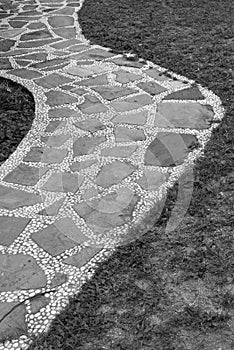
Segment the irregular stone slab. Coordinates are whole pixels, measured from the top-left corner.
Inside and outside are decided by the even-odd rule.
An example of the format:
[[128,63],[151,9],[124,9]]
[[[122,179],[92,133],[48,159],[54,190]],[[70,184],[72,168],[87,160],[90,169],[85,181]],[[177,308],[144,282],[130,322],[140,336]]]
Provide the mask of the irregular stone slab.
[[77,59],[92,59],[97,61],[112,57],[115,56],[112,53],[106,50],[97,48],[94,48],[84,53],[81,53],[77,55]]
[[53,10],[53,14],[57,14],[55,15],[59,14],[68,15],[72,15],[74,13],[74,9],[73,9],[66,7],[58,10],[54,11]]
[[116,77],[115,80],[120,83],[125,84],[141,79],[143,77],[140,75],[136,75],[138,74],[131,73],[122,69],[119,70],[113,73],[117,76]]
[[79,156],[87,155],[93,152],[96,147],[102,143],[106,141],[106,140],[105,136],[90,136],[92,137],[86,136],[82,136],[84,137],[80,137],[74,142],[73,147],[74,157]]
[[44,28],[42,29],[46,28],[46,25],[44,23],[40,22],[34,22],[27,25],[27,27],[28,29],[33,30],[41,29]]
[[20,48],[29,48],[42,47],[42,46],[51,44],[56,42],[60,40],[61,39],[55,38],[54,39],[50,39],[38,40],[25,42],[21,42],[17,45],[19,49]]
[[133,60],[129,59],[126,58],[122,56],[123,57],[114,58],[110,60],[111,62],[115,63],[115,64],[120,66],[123,65],[121,66],[126,66],[138,68],[142,68],[144,65],[144,64],[138,61]]
[[61,37],[66,39],[75,38],[76,36],[76,29],[73,27],[65,27],[67,28],[63,28],[53,29],[53,32],[57,35]]
[[42,200],[41,196],[21,190],[16,189],[0,185],[0,206],[3,208],[12,210],[13,209],[19,208],[24,206],[37,204],[42,202]]
[[0,40],[0,51],[1,51],[5,52],[10,50],[10,49],[15,43],[15,41],[10,39],[2,39],[4,40]]
[[38,265],[33,257],[29,255],[19,254],[14,255],[4,254],[0,254],[0,291],[11,291],[20,289],[21,290],[42,288],[46,286],[47,279],[42,269]]
[[102,150],[101,153],[102,156],[111,157],[127,157],[131,156],[131,154],[135,151],[137,147],[133,145],[129,145],[131,146],[125,146],[113,147],[105,149]]
[[64,148],[62,149],[51,148],[39,147],[32,147],[31,149],[24,159],[25,162],[35,162],[50,163],[54,164],[59,163],[61,163],[67,154],[68,150]]
[[135,167],[129,163],[127,163],[119,161],[115,161],[111,163],[103,166],[97,175],[96,182],[96,183],[102,187],[106,188],[119,183],[124,179],[133,173],[136,169],[136,167]]
[[151,143],[148,147],[145,156],[145,165],[164,166],[173,166],[178,165],[183,163],[189,152],[193,149],[198,147],[198,141],[195,135],[187,134],[180,134],[165,132],[160,132],[155,139]]
[[78,105],[78,107],[83,113],[88,114],[99,113],[103,113],[107,111],[107,107],[95,96],[90,95],[86,95],[85,98],[85,102],[82,102],[84,103]]
[[90,119],[82,121],[78,121],[72,124],[79,128],[83,130],[89,131],[91,132],[95,132],[99,130],[103,130],[107,127],[97,119],[93,118],[94,119]]
[[51,282],[50,288],[55,288],[62,285],[62,284],[66,283],[68,279],[67,275],[64,275],[66,274],[56,272],[55,276],[54,277]]
[[145,110],[144,111],[128,113],[126,114],[117,114],[111,121],[115,123],[133,124],[138,125],[145,125],[147,121],[148,112],[149,111]]
[[48,54],[44,52],[36,52],[38,53],[27,54],[20,57],[20,58],[28,60],[37,60],[35,61],[39,60],[37,61],[46,60],[47,58],[47,56]]
[[111,100],[125,96],[138,92],[137,91],[136,89],[122,87],[116,86],[99,86],[101,87],[96,87],[92,89],[94,90],[100,94],[104,99]]
[[[32,238],[37,244],[51,255],[54,256],[60,254],[66,250],[72,248],[78,244],[87,240],[86,236],[84,236],[78,227],[74,223],[71,219],[67,218],[62,218],[55,222],[55,223],[48,226],[42,230],[32,234]],[[70,238],[75,237],[75,241]]]
[[46,307],[50,302],[50,298],[46,297],[43,295],[37,295],[37,296],[30,298],[30,308],[33,315],[40,311],[41,309]]
[[71,82],[74,80],[67,77],[61,75],[57,73],[52,73],[42,78],[35,80],[35,83],[43,87],[48,88],[52,88],[66,84]]
[[80,88],[76,88],[71,90],[73,94],[74,93],[78,95],[81,96],[85,93],[86,93],[86,91]]
[[64,62],[66,63],[61,63],[55,66],[50,66],[45,68],[41,68],[41,69],[43,72],[47,72],[54,71],[60,69],[60,70],[69,64],[69,62]]
[[155,118],[155,126],[159,127],[180,128],[205,129],[210,127],[210,122],[213,120],[214,112],[210,110],[207,106],[202,105],[198,103],[180,103],[166,102],[164,103],[159,103],[157,112]]
[[20,67],[24,67],[28,66],[30,62],[29,61],[21,60],[16,60],[16,62],[19,66],[20,64]]
[[124,100],[116,102],[112,102],[111,105],[116,111],[121,112],[137,109],[144,106],[152,103],[152,98],[147,94],[142,94],[140,95],[139,95],[132,97],[125,98]]
[[70,39],[68,40],[64,40],[56,44],[49,45],[52,47],[56,49],[63,49],[76,44],[81,43],[82,42],[76,39]]
[[65,121],[55,120],[54,121],[50,121],[45,130],[45,132],[55,132],[53,131],[58,130],[62,128],[66,125],[66,122]]
[[53,107],[61,105],[73,103],[77,103],[78,102],[77,98],[74,97],[70,95],[60,91],[48,91],[50,92],[46,92],[45,94],[47,98],[47,102],[49,106]]
[[74,24],[74,18],[70,16],[63,16],[55,15],[57,16],[48,17],[48,23],[49,23],[51,27],[56,28],[68,26],[73,26]]
[[31,67],[38,68],[36,69],[51,67],[51,66],[54,67],[61,64],[68,62],[68,59],[62,58],[56,58],[54,59],[49,60],[42,62],[36,63],[31,65]]
[[0,245],[8,246],[12,244],[14,241],[21,233],[30,221],[30,219],[13,217],[4,216],[0,216]]
[[75,193],[81,185],[82,184],[84,179],[83,176],[78,176],[80,175],[75,174],[60,172],[56,172],[51,175],[47,181],[42,187],[43,190],[55,192],[70,192]]
[[164,96],[164,100],[202,100],[205,98],[202,94],[197,86],[191,86],[193,87],[183,89],[170,94],[165,97]]
[[139,197],[135,194],[128,188],[120,188],[119,190],[98,199],[90,200],[74,205],[74,209],[80,216],[84,218],[86,223],[94,232],[98,234],[130,222],[134,208],[139,199]]
[[96,86],[109,84],[108,83],[107,75],[99,75],[101,76],[97,76],[97,77],[84,80],[81,81],[76,83],[77,85],[86,86]]
[[76,111],[67,107],[60,107],[62,108],[58,108],[50,109],[48,113],[49,118],[65,118],[76,117],[80,115],[80,112],[78,111]]
[[26,308],[24,304],[17,302],[13,302],[9,303],[5,302],[0,302],[0,342],[2,342],[7,339],[16,339],[23,335],[27,335],[28,334],[27,329],[27,325],[25,320],[26,314]]
[[42,30],[33,31],[29,33],[22,34],[20,38],[21,41],[35,40],[38,39],[45,39],[52,38],[52,37],[51,33],[47,30],[46,29],[42,29]]
[[24,69],[15,69],[7,72],[9,73],[9,74],[17,76],[24,79],[29,79],[29,80],[41,77],[42,75],[42,74],[36,71],[32,70],[27,70],[23,68]]
[[163,74],[163,73],[156,69],[152,68],[153,69],[148,69],[144,71],[146,74],[155,79],[159,81],[167,81],[171,79],[167,76]]
[[7,38],[13,38],[19,35],[25,31],[25,29],[7,29],[9,30],[0,31],[0,37]]
[[1,58],[0,61],[0,69],[11,69],[13,68],[9,60],[10,59],[5,58]]
[[[111,69],[105,64],[101,64],[97,66],[95,65],[89,65],[88,68],[86,68],[78,66],[73,66],[67,69],[66,72],[66,73],[77,76],[83,78],[91,76],[95,74],[99,74],[108,72]],[[72,58],[74,58],[73,56]]]
[[9,24],[14,28],[21,28],[28,23],[25,21],[9,21]]
[[86,247],[76,254],[63,260],[63,263],[67,263],[66,264],[75,266],[78,268],[79,268],[87,264],[96,254],[100,252],[101,248],[91,247]]
[[64,201],[64,198],[61,198],[50,205],[48,206],[44,209],[37,213],[40,215],[47,216],[52,216],[57,215]]
[[[70,46],[68,50],[71,52],[79,52],[89,49],[90,47],[89,45],[79,44],[75,45]],[[73,56],[71,55],[70,57],[72,58]]]
[[20,12],[20,15],[27,16],[35,16],[42,15],[42,12],[40,11],[34,10],[30,10],[32,11],[24,11]]
[[165,174],[159,171],[152,171],[145,169],[142,177],[136,181],[144,190],[151,191],[156,191],[158,190],[160,186],[164,184],[168,176]]
[[116,142],[131,141],[144,141],[146,138],[144,133],[143,130],[134,129],[130,129],[126,127],[117,127],[116,129],[115,127],[114,133],[116,141]]
[[167,91],[167,89],[156,83],[152,81],[150,82],[144,82],[137,84],[137,86],[146,92],[154,96],[155,95],[159,94],[163,92]]
[[3,180],[7,182],[23,185],[32,186],[36,184],[39,180],[40,178],[47,170],[45,167],[44,169],[40,168],[32,167],[28,165],[24,164],[20,164],[19,166],[5,176]]
[[70,137],[70,135],[68,134],[58,134],[60,135],[56,135],[41,137],[41,139],[45,144],[46,142],[46,146],[55,147],[59,147],[63,145]]
[[78,162],[75,162],[70,165],[70,169],[73,171],[79,171],[88,167],[98,162],[96,161],[98,160],[92,159],[91,160],[87,160]]
[[[76,64],[79,65],[85,65],[83,66],[89,65],[93,65],[95,62],[92,60],[79,60],[81,61],[76,61]],[[73,55],[70,55],[70,58],[73,58]]]

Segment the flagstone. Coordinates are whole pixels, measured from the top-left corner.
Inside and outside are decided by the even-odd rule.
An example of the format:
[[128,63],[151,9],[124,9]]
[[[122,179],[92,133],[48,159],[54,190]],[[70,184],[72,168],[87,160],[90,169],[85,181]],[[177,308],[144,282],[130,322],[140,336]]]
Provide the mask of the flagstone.
[[82,42],[78,40],[73,38],[74,39],[64,40],[58,43],[50,45],[52,47],[56,49],[63,49],[69,47],[69,46],[81,43]]
[[19,21],[27,21],[29,23],[31,21],[33,21],[41,19],[42,17],[41,15],[35,16],[21,16],[20,14],[14,17],[14,18]]
[[129,95],[137,92],[137,90],[132,88],[121,87],[117,86],[101,86],[97,87],[94,87],[93,90],[94,90],[100,94],[103,98],[111,101],[111,100]]
[[33,257],[27,254],[18,254],[14,255],[6,254],[0,254],[0,291],[9,291],[31,289],[42,288],[46,286],[47,279],[43,271],[39,266],[36,261]]
[[38,52],[36,53],[35,53],[23,55],[20,58],[22,59],[39,61],[46,60],[48,55],[46,52]]
[[59,163],[61,163],[69,151],[65,148],[56,148],[36,147],[32,147],[28,154],[24,157],[24,161],[27,162],[35,162],[50,163],[54,164]]
[[84,202],[74,205],[74,209],[81,217],[85,219],[86,224],[95,232],[98,234],[117,227],[130,222],[134,208],[139,199],[139,198],[134,192],[127,188],[120,188],[119,190],[97,199],[88,200]]
[[85,98],[85,102],[82,102],[84,103],[78,105],[78,107],[83,113],[88,114],[98,113],[102,113],[107,111],[107,107],[95,96],[91,95],[86,95]]
[[46,146],[55,147],[59,147],[65,143],[70,137],[70,135],[68,134],[58,134],[60,135],[43,136],[42,135],[41,139],[45,144],[46,142]]
[[13,21],[9,20],[9,24],[14,28],[21,28],[28,23],[26,22],[28,21],[23,21],[11,20]]
[[64,263],[75,266],[78,268],[79,268],[87,264],[95,255],[101,251],[101,248],[95,247],[86,247],[81,250],[81,251],[74,255],[70,257],[64,259],[63,262]]
[[76,94],[80,96],[81,96],[85,93],[87,92],[83,89],[79,88],[73,88],[71,91],[71,92]]
[[24,32],[25,32],[25,29],[7,29],[9,30],[4,30],[2,31],[1,29],[0,33],[0,37],[7,38],[13,38],[19,35]]
[[84,53],[81,53],[77,55],[77,59],[92,59],[97,61],[101,60],[115,56],[110,52],[106,50],[97,48],[93,48]]
[[16,62],[19,66],[24,67],[28,66],[30,63],[29,61],[23,60],[16,60]]
[[195,102],[194,103],[190,102],[180,103],[166,102],[164,103],[159,103],[155,118],[155,126],[159,127],[178,128],[206,129],[210,127],[210,124],[214,116],[214,112],[209,109],[208,107]]
[[81,121],[74,122],[73,125],[74,125],[79,128],[87,131],[94,132],[99,131],[97,130],[102,130],[106,128],[106,126],[97,119],[93,118],[94,119],[89,119]]
[[45,297],[45,295],[42,295],[40,294],[35,296],[31,298],[30,299],[30,306],[31,312],[33,315],[40,311],[41,309],[46,307],[50,302],[50,298],[49,297]]
[[151,104],[152,104],[152,98],[147,94],[142,94],[131,97],[128,97],[121,101],[113,102],[112,101],[111,105],[116,111],[121,112],[137,109],[146,105]]
[[155,79],[159,81],[169,81],[170,79],[170,78],[163,74],[163,73],[156,69],[148,69],[144,71],[146,74]]
[[187,134],[181,134],[165,132],[159,132],[157,136],[151,143],[148,147],[145,156],[145,165],[164,166],[173,166],[177,165],[182,164],[191,150],[198,147],[198,141],[195,135]]
[[[87,240],[87,239],[80,230],[73,222],[70,218],[61,218],[54,223],[41,230],[36,232],[31,235],[32,239],[43,249],[51,255],[54,256],[58,255],[82,242]],[[75,240],[71,239],[73,236]]]
[[63,51],[55,50],[53,53],[54,55],[59,56],[68,56],[70,54],[69,51]]
[[80,176],[76,174],[67,173],[63,172],[56,172],[51,175],[47,181],[42,187],[41,189],[48,191],[57,192],[70,192],[75,193],[81,185],[82,184],[84,179],[83,176]]
[[[110,68],[105,64],[101,64],[97,66],[95,65],[89,65],[88,68],[81,67],[79,66],[75,66],[71,67],[66,70],[66,73],[73,75],[78,76],[82,78],[88,77],[93,75],[107,72]],[[74,58],[73,56],[72,58]]]
[[202,94],[197,86],[192,86],[192,87],[177,91],[170,94],[165,97],[164,96],[164,100],[186,100],[202,100],[205,98]]
[[14,241],[21,233],[30,221],[30,219],[23,218],[19,217],[5,216],[0,216],[0,245],[9,246],[14,242]]
[[145,169],[143,173],[143,176],[137,180],[136,181],[144,190],[153,191],[155,191],[159,189],[159,187],[165,183],[167,178],[169,176],[159,171],[153,171],[146,169]]
[[11,48],[15,43],[15,41],[10,39],[2,39],[4,40],[0,40],[0,51],[4,51],[5,52],[10,50]]
[[112,157],[127,157],[131,156],[131,154],[135,151],[137,147],[133,145],[128,145],[130,146],[117,146],[109,148],[103,149],[101,152],[101,156]]
[[116,76],[115,80],[120,83],[125,84],[138,80],[142,78],[142,76],[137,74],[131,73],[122,69],[119,70],[114,72],[114,73]]
[[0,186],[0,206],[3,208],[12,210],[13,209],[19,208],[24,206],[37,204],[42,202],[42,199],[40,195],[36,195],[36,194],[17,189],[8,187],[1,185]]
[[3,19],[8,17],[12,15],[11,14],[1,13],[0,14],[0,19]]
[[6,57],[17,56],[28,52],[28,50],[24,49],[14,49],[16,50],[12,50],[9,52],[5,52],[0,54],[0,57]]
[[64,58],[54,58],[56,59],[46,60],[46,61],[33,64],[31,66],[38,69],[39,68],[44,68],[52,66],[54,66],[68,62],[68,59]]
[[47,170],[47,168],[38,168],[30,166],[26,164],[21,164],[5,176],[3,180],[11,183],[29,186],[33,186],[34,185],[38,182],[40,178]]
[[62,85],[60,88],[63,90],[68,91],[72,91],[70,90],[77,88],[73,85]]
[[[78,52],[86,50],[90,48],[90,46],[89,45],[81,44],[78,44],[71,46],[67,49],[71,52]],[[73,57],[72,54],[71,57]]]
[[126,127],[117,127],[114,129],[114,133],[116,141],[116,142],[133,141],[144,141],[146,138],[143,130],[137,129],[130,129]]
[[[93,60],[78,60],[80,61],[76,61],[76,65],[91,65],[95,63]],[[71,58],[73,58],[73,55],[70,55]]]
[[0,302],[0,313],[1,317],[0,324],[0,342],[4,342],[7,339],[16,339],[23,335],[27,335],[28,334],[26,321],[25,322],[26,313],[26,309],[25,304],[24,304],[17,302],[13,302],[9,303],[5,302]]
[[77,85],[86,86],[93,86],[104,85],[108,84],[108,81],[107,76],[105,73],[104,75],[100,75],[94,78],[92,78],[86,79],[76,83]]
[[44,209],[38,212],[39,215],[48,216],[52,216],[57,215],[64,201],[64,198],[60,198],[62,199],[57,200],[50,205],[48,206]]
[[39,39],[45,39],[52,38],[52,36],[50,32],[46,29],[41,29],[43,30],[38,30],[27,33],[21,35],[20,39],[21,41],[25,41]]
[[[53,66],[54,65],[45,68],[41,68],[42,71],[44,72],[48,72],[53,71],[60,70],[68,65],[69,63],[68,61],[63,61],[66,63],[61,63],[57,65]],[[65,58],[63,59],[65,60]]]
[[46,25],[44,23],[40,22],[33,22],[29,24],[28,23],[27,28],[31,30],[35,30],[39,29],[46,28]]
[[15,69],[7,72],[10,73],[12,75],[14,75],[24,79],[29,79],[29,80],[38,78],[42,76],[42,74],[36,71],[22,68],[18,68],[20,69]]
[[13,68],[8,58],[3,58],[1,59],[0,57],[0,69],[11,69]]
[[74,157],[79,156],[87,155],[92,153],[97,146],[106,141],[106,140],[105,136],[82,136],[84,137],[80,137],[73,143],[73,147]]
[[70,8],[65,7],[65,8],[60,9],[53,12],[53,14],[57,14],[55,15],[59,14],[68,15],[72,15],[74,12],[74,10]]
[[67,77],[61,75],[57,73],[53,73],[35,81],[35,83],[46,88],[51,88],[63,85],[69,83],[70,83],[74,80]]
[[55,121],[50,121],[45,130],[45,132],[55,132],[53,131],[58,130],[62,128],[66,125],[66,121],[54,120]]
[[59,107],[61,108],[57,108],[51,109],[48,111],[48,113],[49,118],[70,118],[80,116],[80,111],[77,111],[73,109],[71,109],[67,107]]
[[59,41],[61,39],[55,38],[51,39],[38,40],[25,42],[21,42],[16,46],[19,48],[30,48],[41,47],[45,45],[48,45],[55,42]]
[[35,16],[42,15],[42,12],[35,9],[35,10],[24,11],[20,12],[20,15],[25,16]]
[[135,167],[129,163],[127,163],[119,161],[115,161],[111,163],[103,166],[97,175],[96,179],[96,183],[102,187],[106,188],[115,184],[117,184],[130,175],[136,170],[136,167]]
[[51,282],[50,287],[50,288],[54,288],[58,287],[67,282],[68,278],[67,275],[59,272],[56,272],[55,276],[54,277]]
[[53,27],[53,32],[57,35],[61,37],[66,39],[75,38],[76,36],[76,29],[73,27],[67,27],[63,28],[59,28],[55,29]]
[[144,82],[137,84],[137,86],[146,92],[152,95],[156,95],[161,93],[167,91],[167,89],[156,83],[152,81],[148,82]]
[[74,18],[70,16],[65,16],[53,15],[55,16],[48,17],[48,22],[51,27],[56,28],[69,26],[73,26],[74,24]]
[[115,63],[117,65],[122,66],[120,65],[125,66],[138,68],[142,68],[144,65],[144,64],[138,61],[133,61],[135,60],[128,59],[122,56],[122,57],[113,58],[109,61]]
[[79,161],[75,162],[70,165],[70,169],[75,172],[75,171],[79,171],[83,169],[87,168],[96,163],[97,163],[97,160],[95,159],[91,159],[89,160]]
[[54,90],[45,93],[45,94],[47,98],[47,102],[49,106],[53,107],[61,105],[73,103],[77,103],[79,101],[75,97],[60,91],[52,91]]
[[145,125],[147,121],[148,112],[147,110],[143,110],[143,111],[127,113],[128,114],[117,114],[111,121],[114,123],[133,124],[138,125]]

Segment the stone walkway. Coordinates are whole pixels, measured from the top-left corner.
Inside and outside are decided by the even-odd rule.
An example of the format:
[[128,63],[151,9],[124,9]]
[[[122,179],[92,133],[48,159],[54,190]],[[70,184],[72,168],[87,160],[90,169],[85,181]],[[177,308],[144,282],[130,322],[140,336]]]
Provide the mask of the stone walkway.
[[33,93],[36,104],[36,116],[31,130],[12,155],[0,168],[0,349],[26,349],[32,336],[46,331],[54,317],[68,304],[68,298],[79,291],[87,278],[93,275],[96,264],[109,256],[118,244],[124,244],[137,234],[137,228],[147,228],[147,214],[165,197],[166,191],[193,163],[196,158],[201,155],[214,127],[218,124],[224,114],[220,99],[211,92],[192,81],[177,75],[149,62],[138,60],[129,55],[117,55],[104,48],[90,44],[83,36],[79,27],[77,13],[83,4],[78,1],[66,0],[1,0],[0,8],[0,75],[22,84]]

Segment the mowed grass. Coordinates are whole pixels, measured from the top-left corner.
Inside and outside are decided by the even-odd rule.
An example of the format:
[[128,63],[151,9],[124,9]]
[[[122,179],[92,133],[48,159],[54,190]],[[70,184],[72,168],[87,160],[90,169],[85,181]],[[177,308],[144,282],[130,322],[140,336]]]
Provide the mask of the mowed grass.
[[108,261],[100,265],[94,277],[85,284],[81,292],[71,300],[69,305],[54,321],[48,333],[35,340],[30,350],[164,350],[234,350],[234,240],[233,235],[234,217],[233,213],[234,193],[234,136],[233,59],[234,37],[233,18],[234,8],[231,0],[117,0],[86,0],[78,18],[86,37],[96,44],[109,47],[122,52],[131,52],[194,80],[212,90],[221,98],[226,111],[225,118],[214,132],[202,158],[198,160],[194,169],[194,183],[193,196],[188,210],[180,226],[172,232],[167,232],[165,228],[177,197],[177,185],[169,193],[163,213],[152,229],[137,240],[119,248]]

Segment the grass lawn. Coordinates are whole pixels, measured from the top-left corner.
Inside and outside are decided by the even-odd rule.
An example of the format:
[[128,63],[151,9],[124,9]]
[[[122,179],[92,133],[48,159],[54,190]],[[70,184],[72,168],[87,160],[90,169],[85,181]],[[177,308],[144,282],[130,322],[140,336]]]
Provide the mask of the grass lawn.
[[[234,124],[233,69],[234,30],[233,23],[234,3],[228,0],[86,0],[79,16],[79,21],[85,35],[91,42],[117,50],[135,53],[140,57],[151,61],[194,80],[210,89],[220,97],[226,110],[225,118],[215,131],[205,150],[204,157],[197,161],[194,171],[195,180],[192,201],[181,225],[174,232],[166,233],[165,226],[177,195],[177,185],[169,192],[165,209],[152,229],[136,241],[119,248],[109,260],[100,265],[94,277],[84,285],[81,293],[71,300],[70,304],[54,321],[49,332],[35,341],[29,350],[208,350],[234,350],[234,207]],[[26,111],[33,110],[33,103],[28,94],[31,107]],[[13,134],[9,133],[14,148]],[[1,147],[0,154],[5,154]],[[28,122],[25,116],[23,123]]]

